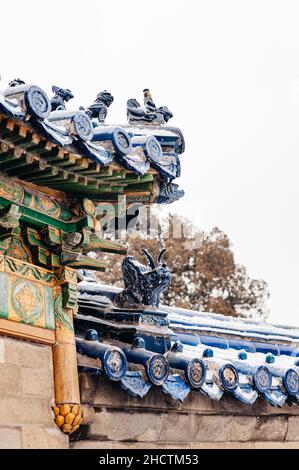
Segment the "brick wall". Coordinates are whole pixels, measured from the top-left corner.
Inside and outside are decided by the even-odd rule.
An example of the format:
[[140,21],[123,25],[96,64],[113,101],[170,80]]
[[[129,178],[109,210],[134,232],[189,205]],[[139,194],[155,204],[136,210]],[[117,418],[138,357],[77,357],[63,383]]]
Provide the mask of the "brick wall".
[[191,392],[183,404],[173,400],[155,387],[148,394],[143,400],[129,396],[121,390],[119,386],[102,378],[91,378],[82,373],[81,380],[82,401],[94,406],[96,411],[94,422],[85,428],[86,434],[85,439],[71,444],[73,448],[159,448],[163,449],[176,448],[299,448],[299,407],[286,405],[282,408],[272,407],[266,404],[264,400],[260,399],[252,406],[244,405],[229,396],[223,398],[218,402],[207,398],[199,393]]
[[36,344],[11,338],[0,336],[0,448],[68,448],[68,437],[61,432],[54,423],[50,405],[54,403],[52,353],[51,347]]

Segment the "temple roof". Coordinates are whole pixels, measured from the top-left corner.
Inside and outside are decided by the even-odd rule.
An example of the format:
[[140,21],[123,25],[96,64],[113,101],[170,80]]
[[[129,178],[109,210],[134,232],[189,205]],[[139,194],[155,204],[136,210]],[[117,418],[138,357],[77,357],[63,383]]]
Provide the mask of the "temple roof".
[[12,81],[7,88],[0,93],[0,171],[11,177],[15,177],[43,188],[57,190],[75,197],[87,197],[95,202],[106,202],[117,203],[118,196],[126,194],[127,202],[172,202],[183,195],[183,191],[179,191],[173,180],[180,176],[180,163],[179,156],[184,150],[184,139],[180,129],[165,125],[170,116],[162,106],[155,111],[150,113],[144,108],[134,108],[136,116],[124,125],[109,125],[105,123],[109,107],[113,101],[112,95],[106,91],[99,93],[95,101],[89,107],[71,110],[67,110],[67,103],[73,96],[70,90],[53,87],[54,96],[50,99],[45,91],[34,85],[27,84],[18,79]]
[[[30,261],[48,269],[55,269],[63,266],[104,270],[106,264],[99,259],[88,255],[92,251],[102,251],[125,254],[128,247],[108,239],[107,233],[112,225],[111,232],[127,226],[133,220],[136,224],[141,204],[169,204],[185,194],[174,181],[180,174],[180,157],[185,147],[183,133],[177,128],[165,124],[173,115],[165,106],[156,107],[147,93],[143,107],[134,99],[127,100],[127,124],[107,125],[106,118],[114,97],[106,90],[99,93],[91,105],[72,110],[68,103],[73,97],[71,90],[53,86],[51,98],[39,87],[17,79],[10,82],[8,87],[0,93],[0,232],[3,240],[13,237],[26,248],[30,248]],[[0,242],[0,251],[5,253],[8,247]]]
[[[235,399],[251,406],[260,396],[273,406],[281,406],[285,403],[298,405],[299,395],[299,330],[295,328],[215,314],[199,312],[161,305],[159,307],[145,306],[126,308],[118,306],[116,301],[121,289],[84,279],[78,286],[78,296],[79,310],[75,318],[79,369],[84,372],[103,374],[115,381],[129,393],[141,398],[146,395],[151,387],[156,386],[174,399],[183,401],[191,391],[203,394],[212,399],[219,400],[225,394],[231,394]],[[117,378],[105,362],[109,354],[117,356]],[[88,367],[85,358],[101,358],[101,365]]]

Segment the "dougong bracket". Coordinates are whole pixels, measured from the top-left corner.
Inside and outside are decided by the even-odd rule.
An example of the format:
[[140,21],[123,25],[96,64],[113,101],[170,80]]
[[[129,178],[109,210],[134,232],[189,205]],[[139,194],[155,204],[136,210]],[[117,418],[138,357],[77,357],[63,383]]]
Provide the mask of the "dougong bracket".
[[22,214],[22,212],[19,206],[13,204],[6,207],[0,211],[0,240],[3,240],[12,236],[18,236],[20,233],[19,220]]

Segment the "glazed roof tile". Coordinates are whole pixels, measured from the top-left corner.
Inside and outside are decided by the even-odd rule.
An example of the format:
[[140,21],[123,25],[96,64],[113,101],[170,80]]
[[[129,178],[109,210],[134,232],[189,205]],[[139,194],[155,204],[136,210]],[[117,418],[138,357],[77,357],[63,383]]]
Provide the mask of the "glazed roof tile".
[[[217,400],[227,393],[231,394],[236,400],[251,406],[260,396],[273,406],[282,406],[286,402],[298,405],[299,395],[299,332],[297,328],[208,313],[186,310],[162,305],[156,310],[156,315],[168,313],[169,326],[161,328],[161,332],[170,338],[167,348],[159,352],[156,339],[159,331],[148,328],[143,335],[141,330],[135,334],[135,340],[124,341],[124,337],[116,335],[114,340],[105,336],[99,339],[108,349],[117,346],[124,352],[127,358],[127,369],[119,380],[121,386],[129,393],[143,398],[152,386],[160,386],[161,390],[175,399],[183,401],[191,390]],[[120,290],[112,286],[83,281],[79,286],[79,309],[80,327],[77,331],[78,337],[91,328],[96,328],[99,333],[103,331],[101,327],[105,322],[102,315],[114,309],[113,300]],[[132,324],[126,320],[126,314],[131,316],[134,309],[122,310],[123,322],[117,325],[118,331],[132,328]],[[165,370],[165,375],[158,384],[155,378],[157,371]],[[135,369],[137,363],[142,368],[138,371],[131,369],[131,365]],[[152,334],[152,342],[148,339]],[[147,309],[144,315],[149,314]]]

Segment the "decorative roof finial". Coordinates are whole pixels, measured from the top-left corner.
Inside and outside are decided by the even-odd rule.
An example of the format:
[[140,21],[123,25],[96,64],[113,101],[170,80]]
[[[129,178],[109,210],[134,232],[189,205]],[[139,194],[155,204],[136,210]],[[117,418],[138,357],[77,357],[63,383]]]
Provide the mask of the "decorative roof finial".
[[153,257],[146,249],[142,249],[142,251],[148,260],[148,265],[146,266],[137,261],[133,256],[127,256],[122,263],[122,269],[125,285],[125,289],[116,296],[116,302],[122,306],[131,306],[139,304],[154,306],[158,307],[159,305],[161,292],[168,287],[171,281],[171,274],[166,264],[162,262],[162,257],[165,251],[165,249],[160,252],[156,264]]
[[144,101],[144,107],[142,107],[136,99],[129,99],[127,102],[127,115],[129,123],[134,123],[138,122],[143,123],[157,124],[162,125],[168,122],[169,119],[173,117],[173,115],[169,109],[165,105],[157,108],[152,98],[152,94],[148,88],[143,89]]
[[96,99],[93,104],[92,104],[87,108],[85,109],[81,107],[80,109],[84,109],[84,110],[88,116],[92,119],[96,119],[100,125],[104,123],[108,113],[108,109],[114,100],[114,98],[111,94],[111,93],[106,90],[104,90],[97,95]]
[[9,82],[8,86],[11,87],[19,86],[20,85],[24,85],[25,83],[24,81],[18,78],[19,79],[14,79],[10,82]]
[[64,89],[56,86],[52,86],[52,90],[54,94],[50,101],[51,101],[51,109],[52,111],[59,110],[63,110],[67,109],[65,103],[69,101],[70,99],[74,98],[74,96],[71,91],[72,90],[66,89]]
[[156,106],[152,98],[152,96],[150,90],[146,88],[146,89],[143,90],[144,96],[144,107],[147,112],[151,113],[155,113],[157,110]]

